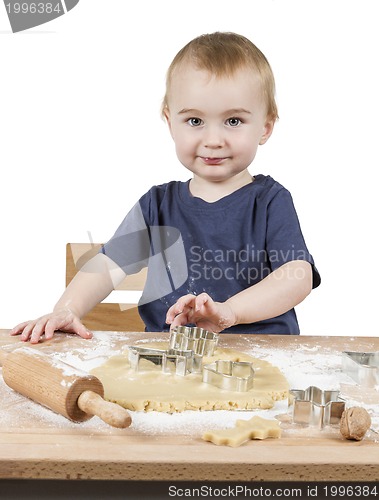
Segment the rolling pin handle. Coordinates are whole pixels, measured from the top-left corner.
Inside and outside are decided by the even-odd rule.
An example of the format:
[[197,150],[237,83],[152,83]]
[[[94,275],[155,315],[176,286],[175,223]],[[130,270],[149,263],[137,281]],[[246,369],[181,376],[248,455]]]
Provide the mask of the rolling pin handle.
[[129,427],[132,421],[131,417],[127,410],[115,403],[106,401],[98,394],[89,390],[85,390],[79,397],[77,403],[80,409],[84,412],[91,415],[95,415],[102,419],[105,422],[114,427],[123,428]]

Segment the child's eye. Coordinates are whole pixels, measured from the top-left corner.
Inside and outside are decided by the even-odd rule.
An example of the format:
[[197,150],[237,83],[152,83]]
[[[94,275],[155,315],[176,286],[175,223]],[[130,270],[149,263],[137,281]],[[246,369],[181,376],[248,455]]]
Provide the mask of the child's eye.
[[234,127],[235,127],[241,124],[242,122],[239,118],[233,117],[228,119],[227,118],[226,122],[229,126]]
[[187,121],[188,124],[193,127],[197,127],[203,124],[203,122],[200,118],[192,117],[194,118],[189,118]]

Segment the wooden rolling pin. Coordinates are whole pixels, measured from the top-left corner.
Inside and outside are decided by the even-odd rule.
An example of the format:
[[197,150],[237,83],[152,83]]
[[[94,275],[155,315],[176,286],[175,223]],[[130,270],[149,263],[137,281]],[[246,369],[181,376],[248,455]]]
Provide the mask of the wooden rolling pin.
[[0,349],[0,364],[3,368],[3,377],[6,384],[19,393],[45,406],[75,422],[82,422],[96,415],[111,426],[122,428],[128,427],[131,423],[131,416],[122,406],[104,400],[104,387],[98,378],[63,362],[54,360],[45,354],[32,348],[24,347],[17,349],[10,353],[6,353]]

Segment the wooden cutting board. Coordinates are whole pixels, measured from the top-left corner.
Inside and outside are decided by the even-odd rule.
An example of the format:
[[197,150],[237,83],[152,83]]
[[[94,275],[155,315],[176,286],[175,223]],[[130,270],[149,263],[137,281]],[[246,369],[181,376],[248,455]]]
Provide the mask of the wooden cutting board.
[[[84,424],[74,424],[56,416],[49,417],[48,410],[42,409],[39,416],[34,403],[27,402],[3,386],[1,396],[2,415],[12,424],[5,426],[0,422],[0,478],[87,479],[168,480],[189,480],[278,481],[282,480],[315,481],[357,480],[366,481],[379,480],[379,436],[359,442],[344,441],[335,433],[284,433],[281,439],[251,441],[238,448],[218,447],[202,440],[196,428],[180,434],[172,432],[169,427],[160,429],[155,425],[142,431],[138,426],[120,430],[101,425],[95,418]],[[251,352],[255,345],[261,355],[265,349],[276,350],[282,356],[295,350],[320,354],[340,353],[344,350],[370,352],[379,350],[379,339],[370,337],[314,337],[251,335],[222,335],[221,345]],[[82,364],[86,370],[96,362],[100,363],[110,354],[116,354],[128,345],[144,340],[167,340],[167,333],[96,332],[94,340],[86,341],[74,336],[59,334],[52,340],[32,347],[53,356],[65,356],[67,360]],[[21,345],[18,338],[10,338],[6,330],[0,330],[0,348],[10,351]],[[154,414],[148,416],[154,425]]]

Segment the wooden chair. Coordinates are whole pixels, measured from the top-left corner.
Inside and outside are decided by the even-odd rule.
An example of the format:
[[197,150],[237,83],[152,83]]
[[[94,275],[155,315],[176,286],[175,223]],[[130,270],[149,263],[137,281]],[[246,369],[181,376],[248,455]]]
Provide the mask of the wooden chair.
[[[139,315],[136,303],[125,304],[113,303],[100,303],[91,310],[87,315],[82,318],[83,324],[90,330],[117,331],[145,331],[145,326]],[[91,258],[97,254],[102,244],[78,243],[68,243],[66,246],[66,287],[81,267]],[[142,291],[146,280],[147,272],[146,268],[134,275],[127,276],[125,280],[117,287],[117,290]]]

